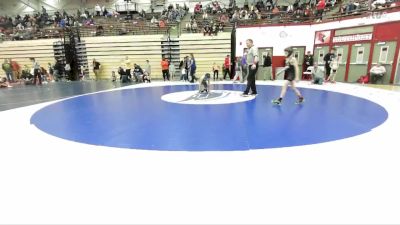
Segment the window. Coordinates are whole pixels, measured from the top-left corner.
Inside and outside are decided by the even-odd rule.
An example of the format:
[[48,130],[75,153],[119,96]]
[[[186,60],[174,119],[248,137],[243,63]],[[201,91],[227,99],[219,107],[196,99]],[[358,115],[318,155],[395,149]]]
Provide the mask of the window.
[[318,64],[324,64],[324,59],[323,61],[324,55],[324,50],[319,50],[318,53]]
[[379,62],[382,63],[387,63],[387,58],[388,54],[389,46],[382,46],[380,50]]
[[337,48],[337,51],[338,63],[341,64],[343,63],[343,48],[339,47],[341,48]]
[[357,51],[356,63],[359,64],[363,63],[364,55],[364,47],[359,47],[358,46]]
[[295,57],[298,62],[299,60],[299,53],[300,55],[299,51],[294,51],[294,57]]

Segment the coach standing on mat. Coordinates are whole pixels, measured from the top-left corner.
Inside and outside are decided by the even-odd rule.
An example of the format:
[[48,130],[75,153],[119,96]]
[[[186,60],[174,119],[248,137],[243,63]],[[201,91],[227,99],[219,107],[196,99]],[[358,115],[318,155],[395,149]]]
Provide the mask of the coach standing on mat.
[[258,68],[258,63],[259,59],[258,56],[258,51],[257,47],[254,46],[253,41],[252,39],[248,39],[246,42],[247,48],[248,48],[247,59],[248,70],[247,85],[246,89],[243,93],[242,95],[246,97],[249,93],[250,88],[251,90],[251,95],[257,95],[255,80],[256,80],[256,75]]

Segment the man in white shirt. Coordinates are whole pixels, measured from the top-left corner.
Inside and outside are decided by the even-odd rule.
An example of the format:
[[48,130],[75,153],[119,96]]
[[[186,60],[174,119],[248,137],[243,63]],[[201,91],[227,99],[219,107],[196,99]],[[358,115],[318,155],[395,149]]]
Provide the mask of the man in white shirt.
[[376,83],[379,78],[383,84],[383,77],[386,72],[386,70],[384,66],[380,63],[379,63],[377,64],[376,64],[370,69],[371,83]]
[[247,86],[245,91],[243,92],[243,96],[248,96],[249,94],[250,88],[251,90],[251,95],[257,95],[257,93],[255,81],[256,77],[255,78],[258,68],[258,61],[259,63],[258,51],[257,47],[254,46],[253,41],[252,39],[248,39],[246,42],[247,48],[249,49],[247,53],[247,60],[248,69]]

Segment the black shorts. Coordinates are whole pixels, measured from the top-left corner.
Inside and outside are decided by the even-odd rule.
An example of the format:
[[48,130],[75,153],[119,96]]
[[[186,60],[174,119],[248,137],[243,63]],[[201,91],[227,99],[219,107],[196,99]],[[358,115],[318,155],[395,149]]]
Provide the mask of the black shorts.
[[291,81],[295,80],[295,75],[293,74],[285,74],[284,79],[285,80]]

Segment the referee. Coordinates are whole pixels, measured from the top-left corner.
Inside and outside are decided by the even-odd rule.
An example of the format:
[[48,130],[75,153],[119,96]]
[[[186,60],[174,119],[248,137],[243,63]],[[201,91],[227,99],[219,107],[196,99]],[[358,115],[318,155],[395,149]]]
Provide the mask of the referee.
[[249,94],[250,88],[251,90],[251,95],[257,95],[256,84],[255,84],[257,69],[258,71],[258,60],[259,62],[258,55],[258,51],[257,47],[254,46],[253,41],[252,39],[249,39],[245,41],[248,49],[247,56],[248,73],[246,90],[243,92],[242,96],[248,96]]

